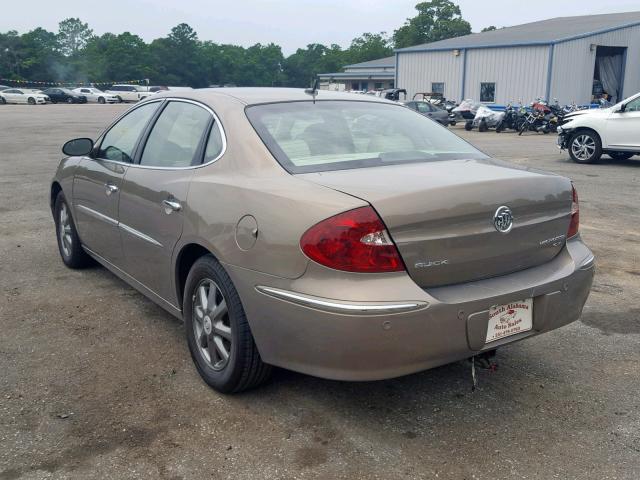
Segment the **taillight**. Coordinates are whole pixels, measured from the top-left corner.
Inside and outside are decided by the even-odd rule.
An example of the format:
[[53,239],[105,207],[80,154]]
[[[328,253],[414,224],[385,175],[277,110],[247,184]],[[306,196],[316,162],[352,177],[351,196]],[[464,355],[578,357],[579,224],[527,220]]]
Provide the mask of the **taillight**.
[[372,207],[362,207],[333,216],[320,222],[312,227],[304,233],[300,241],[301,250],[311,259],[323,265],[334,269],[353,272],[374,273],[404,271],[404,265],[397,249],[383,223]]
[[572,183],[572,196],[571,215],[571,219],[567,235],[567,238],[570,238],[578,234],[579,230],[579,206],[578,195],[574,185]]

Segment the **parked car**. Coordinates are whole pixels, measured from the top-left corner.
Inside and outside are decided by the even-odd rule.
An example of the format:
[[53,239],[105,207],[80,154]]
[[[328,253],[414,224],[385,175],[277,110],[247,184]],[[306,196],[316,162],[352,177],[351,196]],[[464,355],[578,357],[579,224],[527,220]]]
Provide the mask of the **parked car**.
[[154,93],[160,91],[166,91],[170,89],[166,86],[148,86],[150,87],[146,87],[146,91]]
[[95,88],[91,87],[81,87],[73,90],[73,92],[79,95],[86,97],[88,103],[98,103],[102,104],[109,103],[118,103],[119,101],[116,95],[107,93]]
[[416,111],[421,114],[430,118],[445,126],[448,126],[450,122],[450,117],[449,112],[432,104],[432,103],[425,101],[411,101],[402,103],[409,108]]
[[154,94],[154,92],[146,91],[145,87],[137,85],[114,85],[105,91],[106,93],[114,95],[118,98],[119,102],[137,102],[146,98]]
[[94,259],[184,322],[186,338],[198,372],[209,385],[223,392],[237,392],[263,383],[274,365],[321,377],[345,380],[373,380],[400,376],[491,351],[503,345],[558,328],[579,318],[594,275],[594,256],[580,238],[578,198],[570,179],[491,159],[454,134],[395,102],[337,92],[265,88],[232,88],[159,93],[131,108],[96,140],[81,138],[67,142],[49,193],[61,259],[70,268],[81,268]]
[[568,150],[571,158],[578,163],[593,163],[598,162],[604,153],[615,159],[629,159],[635,155],[640,155],[640,92],[609,108],[585,110],[565,115],[563,124],[557,128],[559,148]]
[[49,100],[48,96],[42,93],[39,93],[30,89],[20,89],[11,88],[0,91],[0,103],[5,104],[9,103],[14,104],[29,104],[33,105],[38,104],[46,104]]
[[[380,96],[388,100],[396,101],[405,100],[406,100],[407,94],[406,89],[393,88],[389,89],[385,89],[380,92]],[[367,92],[362,92],[365,93]]]
[[0,91],[11,88],[11,87],[4,85],[0,85]]
[[66,88],[56,88],[50,88],[44,91],[44,92],[50,99],[52,103],[67,103],[71,104],[74,103],[78,104],[83,103],[87,103],[87,99],[86,96],[76,93]]

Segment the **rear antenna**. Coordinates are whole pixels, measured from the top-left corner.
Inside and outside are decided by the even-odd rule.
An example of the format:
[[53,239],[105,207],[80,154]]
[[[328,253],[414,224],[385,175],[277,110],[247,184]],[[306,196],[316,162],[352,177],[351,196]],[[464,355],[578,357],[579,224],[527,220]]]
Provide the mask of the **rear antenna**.
[[315,104],[316,98],[318,93],[319,85],[319,80],[317,77],[312,88],[308,88],[304,90],[306,94],[312,95],[313,99],[313,104]]

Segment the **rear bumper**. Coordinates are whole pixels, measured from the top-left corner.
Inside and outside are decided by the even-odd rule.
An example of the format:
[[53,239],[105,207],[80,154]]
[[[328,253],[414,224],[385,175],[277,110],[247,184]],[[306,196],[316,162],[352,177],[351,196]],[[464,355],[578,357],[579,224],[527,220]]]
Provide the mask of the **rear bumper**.
[[[509,275],[451,286],[421,290],[406,274],[373,276],[340,275],[311,263],[305,275],[295,280],[287,280],[225,265],[241,296],[260,353],[265,362],[320,377],[343,380],[375,380],[395,377],[423,370],[469,357],[480,352],[558,328],[578,319],[590,290],[595,269],[593,255],[578,237],[571,240],[558,256],[546,264]],[[533,297],[533,330],[485,344],[490,306]],[[321,278],[328,274],[334,275],[332,280]]]

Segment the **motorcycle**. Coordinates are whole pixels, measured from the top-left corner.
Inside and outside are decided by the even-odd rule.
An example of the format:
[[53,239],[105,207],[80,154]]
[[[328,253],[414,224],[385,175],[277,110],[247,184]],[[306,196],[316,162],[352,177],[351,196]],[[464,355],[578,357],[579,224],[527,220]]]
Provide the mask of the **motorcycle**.
[[505,115],[505,112],[496,112],[481,104],[478,108],[473,120],[467,120],[465,124],[465,130],[469,131],[476,127],[477,127],[480,132],[484,132],[491,128],[497,127],[497,125],[501,122]]
[[521,126],[524,121],[524,113],[521,106],[519,109],[513,107],[512,104],[508,104],[504,112],[504,116],[496,126],[496,133],[500,133],[507,129],[510,129],[515,131],[519,131]]
[[[466,122],[473,121],[479,107],[482,106],[481,103],[468,99],[461,102],[457,107],[452,108],[451,113],[455,116],[454,120],[465,120]],[[466,123],[464,128],[467,128]]]

